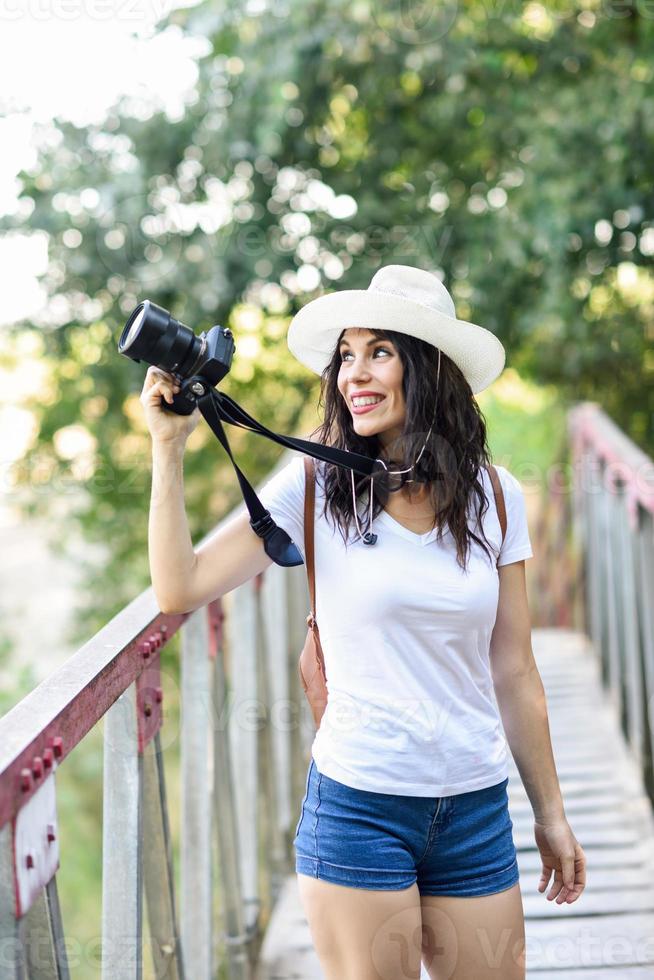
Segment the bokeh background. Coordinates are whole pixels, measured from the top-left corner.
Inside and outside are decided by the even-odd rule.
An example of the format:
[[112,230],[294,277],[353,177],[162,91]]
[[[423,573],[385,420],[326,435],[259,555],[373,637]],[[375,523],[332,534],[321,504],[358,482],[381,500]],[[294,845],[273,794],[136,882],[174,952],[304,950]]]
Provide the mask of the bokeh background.
[[[317,423],[318,378],[291,358],[284,339],[292,313],[325,290],[366,287],[378,266],[397,261],[426,268],[444,278],[459,314],[496,332],[508,351],[502,377],[478,397],[488,423],[495,462],[507,466],[524,484],[534,542],[540,542],[549,483],[567,461],[566,409],[579,400],[593,399],[651,456],[654,449],[654,60],[654,5],[627,0],[402,2],[398,0],[234,0],[182,6],[163,0],[18,0],[0,9],[0,429],[2,566],[0,570],[0,711],[5,712],[150,583],[146,557],[151,445],[138,400],[146,368],[118,354],[117,343],[126,318],[138,301],[149,297],[198,332],[217,323],[232,327],[238,351],[221,388],[272,430],[305,436]],[[74,977],[97,977],[100,967],[89,951],[99,928],[101,845],[101,732],[93,732],[57,775],[65,863],[59,878],[66,930],[79,945]],[[185,463],[186,506],[194,542],[242,501],[233,468],[208,427],[201,423],[189,440]],[[281,454],[277,444],[228,426],[232,450],[253,486],[263,479]],[[535,621],[547,622],[547,607],[538,605],[532,561],[528,566]],[[179,653],[174,641],[166,649],[166,674],[174,687]],[[166,723],[175,724],[174,697]]]

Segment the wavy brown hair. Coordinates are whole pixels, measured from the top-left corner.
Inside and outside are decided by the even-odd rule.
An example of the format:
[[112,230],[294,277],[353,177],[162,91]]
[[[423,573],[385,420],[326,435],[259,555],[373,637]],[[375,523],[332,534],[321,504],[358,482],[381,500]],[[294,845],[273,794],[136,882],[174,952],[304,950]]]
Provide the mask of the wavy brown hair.
[[[485,420],[468,382],[454,361],[442,351],[436,404],[438,348],[413,336],[398,332],[373,329],[371,333],[380,340],[392,341],[404,366],[402,384],[406,407],[400,454],[394,452],[389,458],[378,435],[367,437],[358,435],[353,427],[351,413],[337,385],[341,358],[338,346],[346,330],[340,334],[331,360],[322,373],[318,407],[324,406],[324,421],[310,436],[323,444],[359,453],[372,458],[391,459],[402,468],[409,467],[420,451],[436,414],[436,420],[415,474],[422,482],[427,480],[440,541],[447,525],[456,542],[457,560],[463,571],[467,568],[471,538],[478,542],[492,560],[496,557],[483,529],[482,518],[489,505],[480,476],[480,467],[487,467],[491,460],[487,440]],[[316,461],[316,476],[321,480],[325,493],[324,513],[338,526],[347,547],[349,532],[353,529],[357,541],[352,494],[352,471],[339,465]],[[358,512],[360,525],[366,526],[369,507],[370,478],[354,473],[357,502],[363,495],[364,509]],[[373,520],[385,506],[390,492],[373,481]],[[473,500],[483,542],[469,525],[468,514]],[[406,484],[409,496],[413,484]]]

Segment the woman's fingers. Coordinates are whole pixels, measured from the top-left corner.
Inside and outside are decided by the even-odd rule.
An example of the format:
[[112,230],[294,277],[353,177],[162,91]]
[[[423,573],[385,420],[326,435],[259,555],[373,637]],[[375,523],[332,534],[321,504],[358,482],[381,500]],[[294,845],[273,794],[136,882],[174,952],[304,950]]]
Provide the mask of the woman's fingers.
[[173,384],[177,384],[175,377],[171,374],[151,365],[146,372],[146,379],[151,385],[158,381],[164,381]]
[[150,366],[147,372],[144,387],[144,391],[151,395],[158,393],[162,395],[170,402],[172,401],[172,395],[180,391],[180,386],[176,379],[171,375],[155,367]]
[[168,402],[172,402],[174,392],[179,390],[178,386],[173,387],[166,382],[156,380],[145,389],[142,395],[142,399],[150,403],[156,403],[158,400],[158,396],[163,396]]

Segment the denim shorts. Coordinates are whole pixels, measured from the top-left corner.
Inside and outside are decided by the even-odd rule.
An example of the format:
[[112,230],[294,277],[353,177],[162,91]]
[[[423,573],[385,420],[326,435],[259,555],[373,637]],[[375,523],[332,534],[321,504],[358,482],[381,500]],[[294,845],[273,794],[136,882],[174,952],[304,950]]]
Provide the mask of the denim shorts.
[[346,886],[373,889],[405,889],[416,881],[421,895],[476,896],[504,891],[520,880],[508,806],[508,777],[493,786],[446,797],[419,797],[373,792],[350,787],[319,772],[312,757],[308,770],[305,793],[293,843],[296,856],[296,872]]

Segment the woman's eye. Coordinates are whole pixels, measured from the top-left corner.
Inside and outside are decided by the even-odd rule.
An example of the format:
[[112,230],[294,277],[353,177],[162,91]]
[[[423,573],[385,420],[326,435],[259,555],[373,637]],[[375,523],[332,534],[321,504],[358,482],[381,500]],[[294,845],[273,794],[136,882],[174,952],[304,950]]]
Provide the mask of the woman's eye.
[[[378,347],[374,349],[375,355],[379,351],[384,351],[388,354],[392,353],[390,350],[384,347]],[[343,351],[341,358],[341,361],[344,361],[351,352],[347,351]]]

